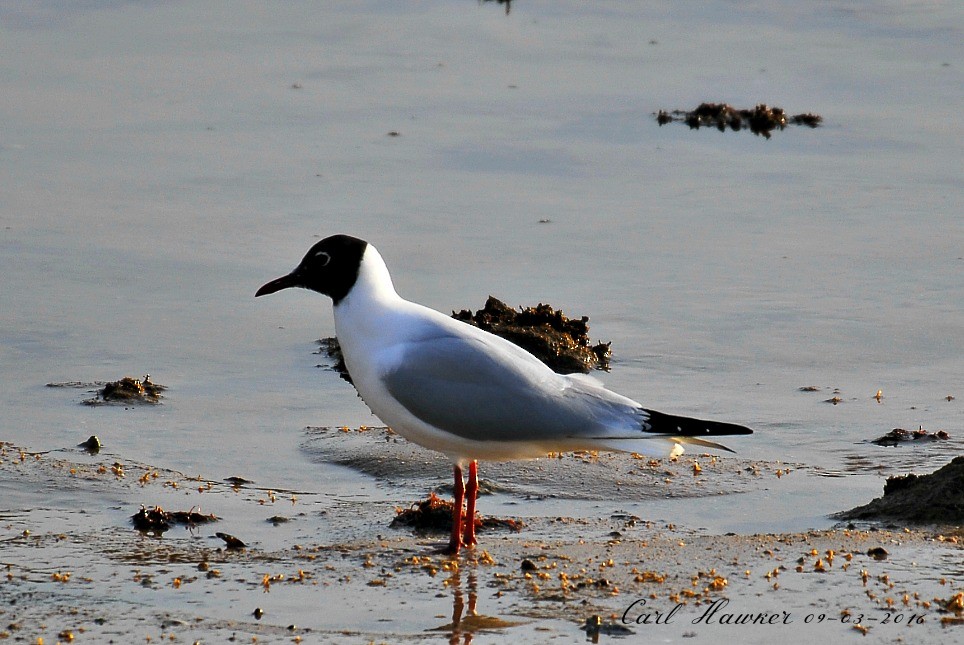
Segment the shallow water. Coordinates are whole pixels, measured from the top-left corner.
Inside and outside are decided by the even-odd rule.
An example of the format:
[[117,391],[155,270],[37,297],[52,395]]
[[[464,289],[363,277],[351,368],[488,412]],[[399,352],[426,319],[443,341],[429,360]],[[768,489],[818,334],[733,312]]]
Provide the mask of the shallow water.
[[[609,386],[660,410],[745,423],[758,433],[732,442],[741,459],[792,464],[795,470],[764,490],[736,495],[631,502],[631,512],[709,531],[778,531],[830,526],[827,515],[879,495],[885,474],[933,471],[964,447],[964,184],[961,177],[961,49],[964,9],[952,3],[830,5],[822,3],[603,4],[519,2],[508,16],[495,3],[425,3],[402,9],[394,3],[235,5],[230,13],[179,2],[0,5],[0,323],[0,439],[38,451],[71,447],[96,433],[112,455],[217,479],[235,474],[278,488],[406,503],[437,484],[413,480],[403,487],[318,459],[306,427],[377,424],[349,386],[318,364],[314,340],[333,334],[329,302],[315,294],[289,292],[254,301],[255,288],[290,269],[316,238],[342,231],[370,239],[386,258],[401,294],[444,311],[481,307],[489,293],[517,306],[548,302],[572,315],[591,315],[593,338],[613,342],[613,372],[601,376]],[[746,108],[764,102],[825,117],[819,129],[789,128],[768,141],[750,134],[656,126],[653,112],[721,100]],[[160,407],[81,407],[86,391],[44,387],[49,382],[110,380],[147,373],[169,388]],[[530,501],[506,494],[487,512],[542,516],[594,514],[597,502]],[[864,443],[896,427],[950,432],[948,443],[886,448]],[[21,490],[26,505],[41,491]],[[825,403],[839,389],[842,404]]]

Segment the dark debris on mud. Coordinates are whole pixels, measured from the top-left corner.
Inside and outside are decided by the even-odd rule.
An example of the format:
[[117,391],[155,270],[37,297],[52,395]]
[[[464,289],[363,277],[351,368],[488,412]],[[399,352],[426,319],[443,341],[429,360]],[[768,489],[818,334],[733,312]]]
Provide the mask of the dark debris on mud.
[[964,456],[959,456],[933,473],[922,475],[911,474],[889,477],[886,481],[883,495],[867,504],[836,514],[836,518],[846,520],[893,520],[906,523],[929,524],[959,524],[964,521]]
[[216,532],[215,536],[223,540],[227,549],[245,549],[247,545],[241,540],[233,535],[222,532]]
[[89,454],[94,455],[98,454],[103,446],[103,445],[99,438],[95,435],[91,435],[87,440],[77,445]]
[[97,392],[97,396],[82,402],[86,405],[94,406],[109,404],[159,404],[161,397],[161,392],[165,390],[165,386],[152,382],[149,374],[140,380],[130,377],[125,377],[117,381],[107,383]]
[[452,317],[504,338],[525,349],[537,357],[558,373],[587,373],[594,369],[608,370],[611,356],[611,343],[592,343],[589,336],[589,316],[583,316],[578,319],[566,317],[562,311],[541,303],[534,307],[521,307],[518,311],[493,296],[489,296],[483,308],[473,313],[467,309],[452,313]]
[[657,122],[660,126],[674,122],[684,123],[692,129],[698,129],[702,127],[714,127],[724,133],[727,129],[738,131],[746,129],[769,140],[772,131],[785,129],[789,125],[803,125],[812,128],[818,127],[823,120],[821,116],[811,113],[788,115],[781,107],[771,107],[765,104],[759,104],[752,109],[737,109],[726,103],[703,103],[693,110],[660,110],[655,114]]
[[910,431],[900,428],[895,428],[886,434],[871,441],[871,443],[883,446],[896,446],[902,443],[909,442],[927,442],[943,440],[947,440],[951,437],[946,431],[940,430],[936,432],[929,432],[921,428],[914,431]]
[[202,524],[212,523],[219,520],[214,514],[205,515],[193,509],[186,511],[166,511],[158,505],[150,508],[142,506],[131,518],[134,526],[138,531],[159,535],[170,529],[175,525],[181,525],[191,527]]
[[[390,524],[390,528],[409,528],[419,533],[434,533],[451,532],[454,503],[438,496],[433,492],[425,499],[414,503],[408,508],[396,508],[396,515]],[[474,521],[477,532],[501,529],[506,529],[517,532],[523,528],[524,524],[520,520],[486,517],[476,514]]]

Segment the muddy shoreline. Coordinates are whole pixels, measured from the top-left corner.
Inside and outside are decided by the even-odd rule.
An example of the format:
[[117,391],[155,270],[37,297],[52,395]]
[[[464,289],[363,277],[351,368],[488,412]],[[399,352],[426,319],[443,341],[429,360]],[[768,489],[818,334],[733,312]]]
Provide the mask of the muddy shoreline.
[[[395,642],[468,638],[480,643],[518,637],[528,642],[660,638],[669,642],[749,636],[739,621],[758,620],[753,636],[784,637],[790,628],[837,639],[866,632],[890,641],[912,628],[917,638],[939,639],[946,629],[964,629],[959,603],[964,584],[960,563],[964,535],[959,527],[879,528],[871,524],[782,534],[714,534],[621,512],[587,517],[524,515],[522,530],[482,532],[480,546],[454,560],[434,552],[445,538],[387,526],[399,508],[415,500],[325,495],[324,491],[277,491],[261,483],[190,476],[102,452],[92,456],[79,449],[43,453],[5,444],[0,455],[0,488],[19,503],[0,517],[3,577],[0,637],[17,642],[125,642],[132,637],[191,642]],[[697,476],[686,459],[658,464],[658,474],[686,494],[716,496],[722,503],[736,491],[718,490],[725,484],[760,485],[765,477],[751,474],[745,461],[696,455],[707,467]],[[145,502],[174,510],[216,514],[217,523],[173,526],[161,536],[136,531],[129,518]],[[595,461],[587,454],[552,458],[550,478],[586,480],[587,468],[618,473],[624,480],[637,460]],[[343,432],[333,428],[333,437],[362,452],[384,442],[383,430]],[[248,547],[231,549],[216,534],[223,531],[242,539]],[[402,458],[395,473],[370,474],[375,478],[405,478],[410,467]],[[527,496],[539,481],[496,495]],[[337,603],[357,608],[347,613],[318,610]],[[772,476],[781,465],[756,463],[755,468]]]

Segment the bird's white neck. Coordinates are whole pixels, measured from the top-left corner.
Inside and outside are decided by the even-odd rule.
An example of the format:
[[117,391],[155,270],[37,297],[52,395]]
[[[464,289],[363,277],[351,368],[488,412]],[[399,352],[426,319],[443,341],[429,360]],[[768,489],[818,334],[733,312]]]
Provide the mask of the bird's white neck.
[[372,245],[368,245],[362,257],[355,283],[345,297],[334,308],[337,327],[340,321],[349,325],[362,325],[369,321],[375,323],[387,306],[401,299],[396,292],[386,264],[379,253]]

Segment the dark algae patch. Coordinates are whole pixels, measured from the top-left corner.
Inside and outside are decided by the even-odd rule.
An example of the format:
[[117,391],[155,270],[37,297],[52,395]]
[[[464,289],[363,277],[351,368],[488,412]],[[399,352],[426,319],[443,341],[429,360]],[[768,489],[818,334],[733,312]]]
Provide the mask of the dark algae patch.
[[[484,307],[474,313],[469,310],[453,312],[452,317],[504,338],[532,353],[557,373],[587,373],[594,369],[608,370],[611,356],[611,343],[592,343],[589,337],[589,317],[568,318],[562,311],[541,303],[534,307],[521,307],[517,310],[490,295]],[[336,337],[318,340],[319,348],[315,353],[326,356],[335,363],[332,368],[346,381],[352,383]]]
[[675,122],[685,123],[692,129],[699,129],[703,127],[713,127],[724,133],[728,129],[735,131],[746,130],[769,139],[772,131],[785,129],[789,125],[801,125],[813,128],[818,127],[823,120],[821,116],[812,113],[788,114],[780,107],[771,107],[765,104],[759,104],[752,109],[738,109],[726,103],[703,103],[691,111],[681,110],[666,111],[662,109],[656,113],[656,120],[660,126]]
[[[431,493],[428,498],[417,502],[407,509],[397,508],[395,517],[390,524],[390,528],[409,528],[421,533],[442,533],[451,531],[454,503]],[[482,531],[500,529],[508,529],[514,531],[520,531],[524,524],[518,520],[483,517],[477,514],[475,518],[476,530]]]
[[100,381],[88,382],[74,381],[46,383],[46,386],[52,388],[96,388],[91,390],[95,396],[82,402],[86,405],[93,406],[112,404],[117,405],[140,404],[159,404],[162,397],[160,393],[166,390],[166,386],[154,383],[148,374],[139,380],[132,377],[125,377],[117,381],[108,382]]
[[467,309],[453,314],[453,318],[468,323],[513,342],[536,356],[557,373],[586,373],[594,369],[608,369],[611,355],[610,343],[592,343],[589,337],[589,319],[586,315],[578,319],[567,318],[562,311],[541,303],[535,307],[523,307],[517,311],[496,298],[489,296],[484,308],[473,313]]
[[145,375],[141,381],[130,377],[125,377],[118,381],[108,383],[98,393],[104,402],[122,402],[155,403],[159,402],[161,392],[166,387],[153,383],[150,379],[150,375]]
[[241,540],[233,535],[222,532],[216,532],[215,536],[224,541],[226,548],[231,549],[242,549],[246,548],[246,544]]
[[875,499],[868,504],[837,514],[837,518],[847,520],[894,520],[911,523],[959,524],[964,521],[964,456],[960,456],[933,473],[925,475],[912,474],[890,477],[886,480],[883,496]]
[[106,383],[97,393],[96,397],[83,401],[87,405],[122,404],[156,404],[160,402],[161,393],[166,387],[152,382],[149,374],[140,380],[130,377],[125,377],[117,381]]
[[99,453],[102,447],[102,444],[99,438],[95,435],[91,435],[87,440],[78,445],[78,447],[82,448],[91,455],[95,455]]
[[910,431],[900,428],[895,428],[886,434],[871,441],[871,443],[883,446],[896,446],[902,443],[909,442],[927,442],[945,440],[949,439],[949,434],[945,431],[929,432],[921,428],[915,431]]
[[214,522],[219,519],[213,514],[205,515],[193,509],[186,511],[166,511],[158,506],[148,508],[143,506],[131,518],[135,528],[139,531],[153,534],[158,536],[176,525],[181,525],[189,527]]

